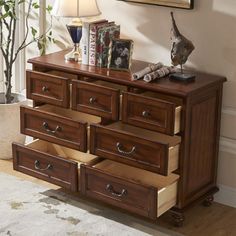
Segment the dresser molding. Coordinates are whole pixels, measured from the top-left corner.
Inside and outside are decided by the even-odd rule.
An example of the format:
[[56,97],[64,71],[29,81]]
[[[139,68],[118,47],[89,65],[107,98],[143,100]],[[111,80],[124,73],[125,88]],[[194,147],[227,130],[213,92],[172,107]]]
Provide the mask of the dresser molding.
[[[72,163],[71,176],[76,177],[74,160],[78,165],[78,183],[77,190],[73,179],[71,188],[69,184],[65,185],[73,191],[80,191],[82,194],[149,218],[154,219],[171,208],[176,225],[181,225],[184,219],[183,212],[196,201],[205,201],[205,205],[209,205],[213,199],[213,194],[219,190],[216,184],[219,146],[222,93],[223,82],[227,80],[221,76],[197,72],[195,81],[187,83],[182,83],[163,78],[151,83],[147,83],[141,80],[131,81],[131,73],[140,69],[150,63],[134,60],[130,72],[111,70],[64,61],[65,51],[54,53],[28,60],[33,66],[33,72],[27,72],[27,96],[34,99],[34,106],[31,119],[22,114],[22,132],[27,132],[36,137],[56,144],[50,148],[55,160],[62,157],[68,160],[63,164]],[[66,128],[69,123],[61,122],[58,115],[44,116],[37,111],[38,107],[44,109],[44,104],[49,104],[60,107],[72,119],[78,117],[69,115],[72,108],[76,112],[88,113],[90,118],[86,119],[81,123],[84,128],[77,132],[80,138],[78,142],[83,144],[83,149],[72,145],[70,140],[75,138],[74,133]],[[39,169],[37,163],[33,167],[24,156],[24,147],[19,147],[14,143],[14,169],[21,171],[16,160],[27,161],[21,163],[27,167]],[[69,178],[64,171],[53,173],[53,169],[47,169],[48,181],[53,181],[50,177],[51,173],[61,178],[59,184],[63,185],[63,180]],[[49,87],[55,85],[55,77],[62,81],[62,87],[55,91]],[[47,154],[43,153],[42,161],[46,166],[42,165],[40,171],[48,167],[49,163],[45,162]],[[34,119],[42,123],[43,128],[36,128],[33,123]],[[40,80],[48,83],[49,89],[46,91]],[[77,156],[76,152],[86,152],[87,148],[91,154],[85,153]],[[34,90],[38,92],[38,96],[31,97]],[[39,113],[44,120],[38,120]],[[61,148],[58,144],[70,148]],[[64,143],[63,139],[70,139]],[[86,154],[90,159],[86,161]],[[147,193],[148,199],[144,200]],[[23,129],[27,125],[28,129]]]

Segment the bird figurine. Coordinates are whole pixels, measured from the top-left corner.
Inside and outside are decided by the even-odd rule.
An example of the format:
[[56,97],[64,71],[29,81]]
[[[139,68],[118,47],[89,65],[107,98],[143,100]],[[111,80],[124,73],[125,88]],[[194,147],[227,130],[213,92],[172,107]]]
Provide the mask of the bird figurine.
[[194,75],[185,74],[183,71],[183,64],[185,64],[189,56],[195,48],[192,42],[182,35],[179,30],[177,26],[175,21],[173,12],[171,12],[172,23],[171,36],[172,46],[171,51],[171,55],[172,65],[176,66],[180,64],[181,69],[181,73],[177,73],[169,75],[173,79],[182,80],[186,80],[191,79],[195,77]]

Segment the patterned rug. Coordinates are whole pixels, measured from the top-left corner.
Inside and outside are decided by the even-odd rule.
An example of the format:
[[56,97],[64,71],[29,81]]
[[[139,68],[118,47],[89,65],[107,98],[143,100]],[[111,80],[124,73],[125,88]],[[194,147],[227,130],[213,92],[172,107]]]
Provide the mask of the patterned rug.
[[86,236],[99,236],[103,235],[112,236],[138,236],[155,235],[160,236],[181,235],[142,220],[121,212],[116,211],[107,207],[84,200],[82,200],[77,197],[69,195],[59,190],[51,190],[46,187],[2,173],[0,173],[0,235],[13,236]]

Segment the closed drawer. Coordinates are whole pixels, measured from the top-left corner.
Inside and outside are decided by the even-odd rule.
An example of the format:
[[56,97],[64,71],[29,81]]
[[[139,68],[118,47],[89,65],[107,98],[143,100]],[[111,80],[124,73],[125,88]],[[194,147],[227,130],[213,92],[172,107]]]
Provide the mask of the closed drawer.
[[69,107],[70,103],[69,82],[70,80],[67,78],[60,77],[52,74],[33,71],[28,70],[26,73],[27,94],[27,98],[37,101],[45,103],[62,107],[66,108]]
[[87,127],[89,122],[94,122],[96,123],[100,122],[100,118],[94,116],[73,111],[49,105],[46,105],[34,108],[23,106],[20,108],[21,122],[21,133],[38,138],[61,145],[78,150],[85,152],[87,151]]
[[157,94],[151,92],[147,92],[142,94],[123,93],[123,99],[122,122],[130,124],[140,127],[170,135],[176,134],[180,132],[181,112],[181,106],[178,105],[178,100],[175,101],[175,98],[167,97],[166,100],[159,99]]
[[115,85],[111,83],[107,82],[99,81],[95,81],[92,83],[81,81],[72,80],[72,109],[75,110],[87,113],[109,119],[114,120],[118,120],[119,118],[120,91],[122,89],[127,89],[123,86]]
[[21,144],[13,143],[13,165],[15,170],[19,171],[24,173],[57,185],[62,187],[73,191],[77,191],[78,189],[79,168],[81,163],[87,164],[96,159],[97,158],[90,155],[86,154],[70,149],[61,147],[57,145],[47,142],[39,140],[36,140],[31,143],[25,146]]
[[112,205],[129,211],[152,219],[155,219],[172,207],[176,204],[178,175],[172,174],[170,176],[166,177],[147,171],[109,160],[105,160],[95,165],[81,165],[81,182],[80,182],[82,194],[105,202]]
[[139,128],[118,122],[105,126],[93,124],[90,127],[90,153],[113,160],[131,165],[158,173],[166,176],[178,168],[179,156],[179,145],[181,138],[177,136],[170,136]]

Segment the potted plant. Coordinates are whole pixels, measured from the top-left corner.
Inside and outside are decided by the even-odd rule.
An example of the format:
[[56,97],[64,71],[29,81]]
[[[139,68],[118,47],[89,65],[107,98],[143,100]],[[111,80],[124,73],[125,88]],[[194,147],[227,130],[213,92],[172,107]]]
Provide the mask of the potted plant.
[[[20,135],[19,106],[27,102],[23,95],[17,93],[13,93],[12,89],[13,73],[13,68],[20,53],[23,50],[31,44],[36,43],[42,55],[45,51],[46,43],[48,40],[52,41],[51,22],[49,28],[45,34],[39,35],[37,30],[29,22],[32,12],[40,8],[40,6],[32,0],[0,0],[0,52],[1,52],[4,64],[4,79],[3,77],[5,87],[4,92],[0,92],[0,151],[1,149],[0,159],[6,159],[11,158],[11,145],[12,141],[23,142],[24,140],[24,136]],[[17,13],[17,8],[21,6],[22,4],[26,10],[25,17],[25,33],[23,41],[16,47],[17,28],[18,26],[17,22],[19,19]],[[48,6],[46,9],[49,14],[52,8],[52,7]],[[15,75],[15,80],[17,80],[17,75]]]

